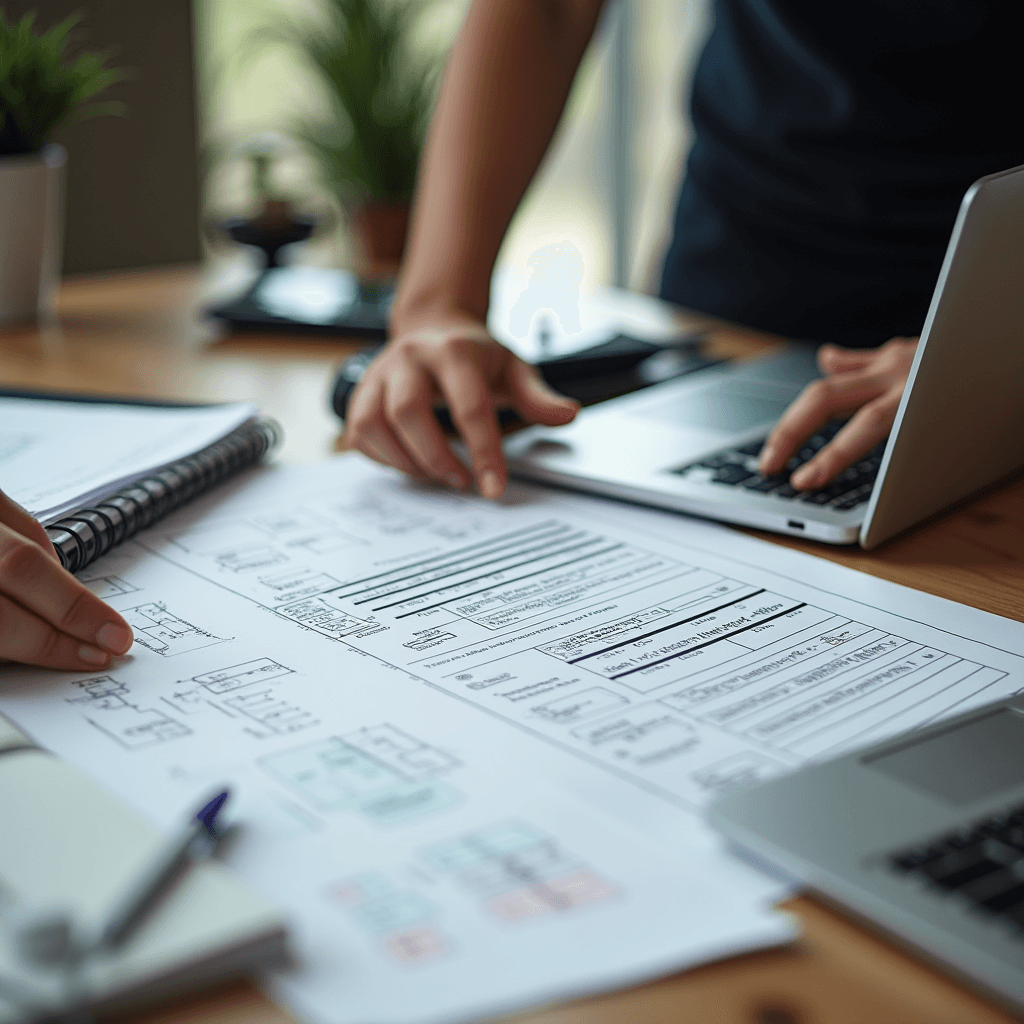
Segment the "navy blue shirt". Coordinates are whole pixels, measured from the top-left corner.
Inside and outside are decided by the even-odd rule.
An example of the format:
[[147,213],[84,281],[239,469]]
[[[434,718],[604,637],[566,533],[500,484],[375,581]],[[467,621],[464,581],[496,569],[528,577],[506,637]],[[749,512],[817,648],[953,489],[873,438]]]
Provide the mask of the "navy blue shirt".
[[895,335],[919,334],[962,195],[977,177],[1024,163],[1024,2],[1015,0],[715,0],[715,22],[694,74],[691,103],[694,135],[663,273],[661,297],[735,321],[788,336],[859,346],[878,344]]

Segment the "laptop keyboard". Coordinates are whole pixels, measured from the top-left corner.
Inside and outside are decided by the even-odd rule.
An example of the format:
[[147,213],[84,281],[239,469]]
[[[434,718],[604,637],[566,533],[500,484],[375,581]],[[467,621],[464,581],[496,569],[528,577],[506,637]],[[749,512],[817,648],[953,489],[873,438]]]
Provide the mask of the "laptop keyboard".
[[975,909],[988,915],[995,915],[1019,930],[1024,939],[1024,806],[1017,807],[917,848],[900,851],[889,858],[890,867],[898,873],[923,879],[936,893],[959,896]]
[[790,474],[808,461],[835,436],[845,421],[835,419],[807,440],[802,448],[789,461],[783,473],[766,477],[757,470],[757,459],[765,439],[716,453],[699,461],[677,468],[671,471],[694,482],[734,487],[795,503],[799,502],[828,507],[837,511],[849,511],[868,501],[877,475],[885,445],[884,440],[853,466],[847,469],[828,486],[817,491],[799,491],[790,484]]

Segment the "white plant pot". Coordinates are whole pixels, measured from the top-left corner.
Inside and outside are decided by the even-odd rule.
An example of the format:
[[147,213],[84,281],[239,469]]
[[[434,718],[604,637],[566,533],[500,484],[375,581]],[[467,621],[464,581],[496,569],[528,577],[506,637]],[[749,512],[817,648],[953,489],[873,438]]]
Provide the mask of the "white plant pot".
[[66,152],[60,145],[48,145],[35,155],[0,157],[0,324],[49,319],[52,315],[60,269],[63,227],[63,183]]

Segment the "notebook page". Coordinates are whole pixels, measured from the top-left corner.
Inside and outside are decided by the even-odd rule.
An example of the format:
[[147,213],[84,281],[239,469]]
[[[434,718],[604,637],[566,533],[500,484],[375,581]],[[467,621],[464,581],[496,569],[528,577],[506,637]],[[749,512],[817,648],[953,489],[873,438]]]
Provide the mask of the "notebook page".
[[[0,757],[0,926],[8,913],[61,907],[70,912],[80,935],[95,936],[128,887],[166,844],[159,831],[89,779],[41,750],[26,750]],[[284,926],[281,914],[229,875],[222,866],[211,862],[193,868],[142,924],[116,956],[95,956],[77,982],[80,1001],[95,1004],[163,981],[183,992],[202,977],[202,962],[234,955],[255,968],[282,947]],[[17,979],[21,990],[50,1001],[62,998],[59,973],[36,970],[14,955],[0,928],[0,980]],[[23,1019],[7,999],[12,993],[0,983],[0,1023]]]
[[110,405],[9,397],[0,397],[0,488],[42,522],[49,523],[162,466],[192,454],[213,443],[257,414],[255,407],[248,403],[189,408]]

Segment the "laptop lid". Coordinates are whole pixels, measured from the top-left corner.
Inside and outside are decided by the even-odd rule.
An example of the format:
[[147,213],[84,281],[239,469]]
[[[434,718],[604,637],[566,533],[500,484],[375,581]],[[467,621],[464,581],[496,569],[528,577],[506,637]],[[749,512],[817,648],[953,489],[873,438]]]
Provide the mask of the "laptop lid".
[[868,550],[934,513],[1017,470],[1024,462],[1024,166],[982,178],[966,192],[955,224],[908,381],[861,530],[859,543]]

